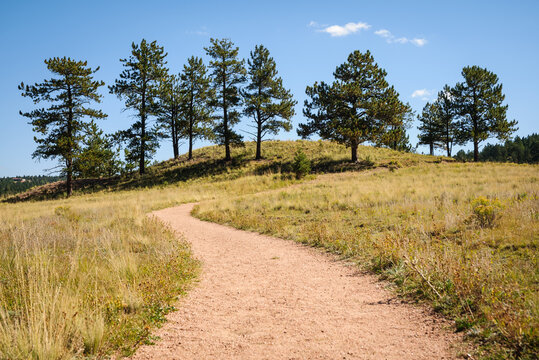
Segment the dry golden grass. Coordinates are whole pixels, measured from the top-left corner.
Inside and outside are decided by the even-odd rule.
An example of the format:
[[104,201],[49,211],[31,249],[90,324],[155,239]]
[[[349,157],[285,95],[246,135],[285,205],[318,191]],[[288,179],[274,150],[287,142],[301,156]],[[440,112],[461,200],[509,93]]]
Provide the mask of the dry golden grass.
[[139,343],[151,341],[150,329],[164,321],[164,315],[171,310],[175,299],[186,290],[191,279],[196,276],[198,265],[191,257],[189,247],[176,239],[174,235],[160,223],[147,217],[146,213],[154,209],[233,194],[246,194],[288,185],[292,181],[282,180],[280,176],[252,176],[229,181],[186,183],[161,188],[93,194],[64,200],[0,205],[0,359],[33,359],[102,358],[112,354],[128,356]]
[[194,212],[200,218],[290,239],[325,248],[346,257],[356,259],[359,265],[379,273],[395,282],[402,293],[413,297],[431,300],[436,309],[455,319],[457,330],[462,330],[482,344],[478,354],[491,358],[536,358],[538,349],[539,309],[538,295],[539,273],[538,249],[539,233],[539,166],[496,164],[424,164],[419,166],[391,171],[379,169],[367,172],[322,175],[315,180],[295,187],[254,196],[230,197],[203,203]]

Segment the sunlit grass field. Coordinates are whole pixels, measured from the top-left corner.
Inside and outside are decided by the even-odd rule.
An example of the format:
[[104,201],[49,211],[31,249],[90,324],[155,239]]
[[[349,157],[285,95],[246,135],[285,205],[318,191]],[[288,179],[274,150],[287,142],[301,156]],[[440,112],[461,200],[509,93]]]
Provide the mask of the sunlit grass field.
[[191,256],[188,244],[178,241],[172,232],[157,221],[145,215],[152,210],[184,203],[219,197],[252,193],[290,184],[292,180],[282,180],[280,176],[252,176],[224,181],[185,183],[165,187],[121,192],[107,192],[61,200],[12,204],[0,204],[0,359],[30,359],[104,358],[110,355],[129,355],[139,344],[151,341],[150,329],[164,321],[164,315],[173,309],[176,298],[186,291],[197,273],[198,264]]
[[[136,175],[88,185],[77,190],[74,198],[36,202],[0,203],[0,359],[29,359],[103,358],[130,355],[139,344],[153,341],[150,330],[162,323],[177,299],[194,284],[199,267],[186,243],[178,240],[163,224],[147,216],[150,211],[190,202],[202,202],[195,214],[204,219],[271,234],[325,248],[346,257],[394,282],[398,291],[411,298],[429,300],[437,310],[456,320],[456,328],[485,343],[481,350],[488,354],[498,353],[500,358],[521,355],[531,357],[537,349],[537,296],[539,272],[537,263],[539,166],[488,164],[453,164],[448,158],[401,153],[381,148],[359,147],[359,163],[349,164],[349,150],[340,145],[323,141],[272,141],[263,144],[264,161],[254,161],[254,142],[233,150],[233,161],[224,163],[222,146],[198,149],[192,162],[184,157],[151,166],[145,176]],[[291,173],[294,154],[300,148],[312,162],[313,174],[298,182]],[[62,188],[25,198],[34,199],[62,197]]]
[[385,169],[322,175],[312,181],[291,188],[253,196],[230,197],[203,203],[195,210],[195,215],[200,218],[290,239],[325,249],[357,261],[359,266],[378,273],[394,282],[398,291],[412,298],[431,301],[435,309],[454,319],[457,331],[462,331],[482,344],[478,353],[491,358],[536,358],[538,349],[539,309],[539,166],[500,164],[441,164],[420,165],[391,171]]

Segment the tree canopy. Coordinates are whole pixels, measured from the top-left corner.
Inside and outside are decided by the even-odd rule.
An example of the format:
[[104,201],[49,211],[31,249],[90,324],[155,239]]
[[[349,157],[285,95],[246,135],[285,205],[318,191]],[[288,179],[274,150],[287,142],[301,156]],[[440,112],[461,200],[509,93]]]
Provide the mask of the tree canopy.
[[351,161],[357,161],[357,151],[358,145],[366,141],[377,142],[389,130],[390,126],[398,126],[404,119],[409,107],[403,104],[398,98],[398,94],[393,87],[389,85],[385,79],[387,73],[374,62],[374,58],[369,51],[362,53],[356,50],[348,56],[347,62],[337,67],[334,73],[335,80],[331,85],[321,82],[307,87],[306,93],[311,99],[305,101],[304,114],[311,121],[299,125],[298,134],[303,137],[308,137],[316,132],[321,138],[337,141],[351,147]]
[[491,137],[495,136],[500,140],[505,140],[509,138],[513,132],[517,130],[517,123],[516,120],[508,121],[506,116],[508,105],[503,105],[505,97],[502,91],[502,84],[498,84],[498,76],[484,68],[477,66],[463,67],[462,74],[464,81],[457,83],[454,89],[455,104],[457,112],[460,117],[459,127],[461,136],[463,141],[472,141],[474,146],[474,161],[478,161],[479,153],[479,144]]
[[188,159],[191,160],[193,156],[193,144],[196,139],[205,138],[212,139],[211,125],[213,120],[212,111],[213,113],[212,104],[215,92],[210,85],[210,80],[207,74],[207,69],[201,58],[192,56],[184,66],[180,78],[180,85],[182,96],[181,109],[182,133],[182,137],[188,138]]
[[231,160],[230,145],[243,145],[241,135],[233,131],[232,127],[240,121],[240,112],[238,108],[241,104],[240,87],[246,80],[246,71],[244,65],[244,60],[238,59],[238,47],[234,46],[233,42],[228,39],[212,39],[210,40],[211,46],[205,48],[207,55],[211,57],[209,67],[211,70],[211,78],[215,97],[212,103],[213,106],[222,110],[222,114],[216,114],[215,118],[218,120],[214,128],[214,138],[218,144],[225,146],[225,160]]
[[123,63],[124,69],[113,86],[109,87],[111,93],[117,95],[120,99],[124,99],[126,109],[134,109],[137,119],[130,128],[118,133],[119,137],[127,144],[126,160],[132,162],[138,161],[139,173],[144,174],[146,164],[153,156],[159,144],[159,129],[155,126],[149,128],[148,123],[148,117],[157,115],[157,99],[159,92],[159,85],[162,78],[166,75],[165,59],[168,54],[164,52],[164,48],[160,46],[154,41],[149,44],[144,38],[139,44],[132,43],[131,55],[127,58],[119,60]]
[[247,69],[248,84],[242,92],[245,105],[244,114],[249,117],[253,117],[255,132],[255,137],[257,145],[255,158],[258,160],[262,158],[261,151],[261,144],[264,137],[269,134],[276,135],[282,128],[286,131],[290,131],[292,127],[291,119],[295,112],[294,107],[297,103],[289,90],[285,89],[282,83],[282,78],[278,76],[275,60],[270,55],[269,50],[262,45],[256,45],[254,51],[251,51]]
[[34,140],[38,145],[32,156],[35,158],[52,159],[60,158],[62,171],[66,176],[67,197],[72,194],[73,161],[79,156],[83,132],[87,127],[91,119],[101,119],[107,116],[100,110],[93,109],[87,106],[91,102],[99,103],[102,97],[98,92],[99,87],[103,86],[104,82],[93,79],[93,75],[99,70],[88,67],[86,61],[77,61],[66,57],[61,58],[51,58],[44,61],[48,69],[55,77],[33,85],[20,84],[18,89],[22,91],[22,96],[31,98],[35,104],[46,102],[52,104],[47,108],[39,108],[29,112],[20,112],[21,115],[29,119],[34,131],[42,137],[35,136]]

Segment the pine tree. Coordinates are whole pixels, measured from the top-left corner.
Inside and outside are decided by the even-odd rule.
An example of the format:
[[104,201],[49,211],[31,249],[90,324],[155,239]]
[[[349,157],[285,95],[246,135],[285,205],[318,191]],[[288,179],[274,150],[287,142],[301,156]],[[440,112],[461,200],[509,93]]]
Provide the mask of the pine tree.
[[215,139],[217,143],[225,146],[225,161],[231,160],[230,145],[243,145],[242,136],[232,130],[232,126],[236,124],[240,121],[240,113],[237,108],[241,105],[241,99],[239,86],[246,81],[246,71],[244,65],[244,60],[238,60],[238,48],[228,39],[215,39],[211,38],[211,47],[205,48],[206,52],[212,59],[209,66],[212,70],[211,77],[213,88],[216,94],[214,101],[211,103],[217,108],[222,109],[222,114],[215,117],[220,119],[214,129]]
[[203,138],[211,138],[211,131],[210,126],[213,120],[211,104],[210,103],[214,97],[214,93],[210,86],[210,80],[207,75],[207,71],[202,59],[193,56],[188,59],[188,63],[184,67],[180,76],[182,96],[181,110],[183,126],[182,127],[182,136],[188,139],[189,148],[188,153],[188,159],[192,160],[193,144],[196,139]]
[[436,103],[431,103],[433,104],[427,102],[418,118],[419,122],[421,123],[417,129],[421,132],[418,136],[420,145],[429,145],[429,151],[430,155],[434,155],[434,148],[439,146],[440,132],[440,128],[438,112],[438,107]]
[[335,81],[330,85],[323,82],[307,87],[306,93],[312,100],[305,100],[304,115],[311,120],[305,124],[300,124],[298,134],[305,138],[316,132],[321,138],[334,140],[351,147],[351,158],[353,162],[357,162],[357,150],[359,145],[365,141],[380,142],[380,138],[386,133],[391,126],[395,126],[405,118],[404,111],[408,111],[408,107],[402,104],[398,98],[398,94],[385,80],[386,72],[375,63],[373,57],[369,51],[363,54],[359,51],[355,51],[348,56],[347,62],[337,67],[334,73]]
[[73,163],[74,174],[78,177],[85,178],[111,177],[119,173],[120,169],[120,163],[117,152],[114,149],[113,141],[111,137],[104,134],[93,121],[87,126],[80,153]]
[[292,127],[291,119],[295,112],[294,107],[297,103],[293,98],[291,92],[283,87],[282,80],[278,75],[275,61],[270,55],[269,50],[262,45],[256,45],[254,51],[251,51],[248,63],[248,69],[247,73],[249,82],[242,94],[244,99],[245,107],[244,114],[254,119],[256,133],[254,134],[256,139],[256,160],[262,159],[261,150],[261,144],[264,137],[268,134],[276,135],[281,130],[290,131]]
[[118,133],[127,144],[127,161],[138,161],[139,173],[144,174],[146,164],[153,155],[159,145],[159,134],[158,127],[154,126],[149,129],[148,118],[157,114],[157,99],[160,80],[166,75],[165,60],[166,54],[163,48],[154,41],[149,44],[144,38],[140,44],[132,43],[131,57],[119,60],[124,64],[124,71],[120,74],[120,78],[116,80],[114,85],[109,87],[110,93],[115,94],[121,99],[125,99],[125,107],[136,112],[137,121],[127,130]]
[[456,108],[453,94],[454,90],[447,85],[445,85],[442,91],[439,91],[437,99],[435,102],[437,119],[438,131],[437,140],[442,144],[442,146],[446,151],[448,157],[451,157],[452,149],[454,145],[459,145],[463,143],[459,129],[458,123],[456,120]]
[[93,101],[99,103],[102,97],[98,92],[99,87],[103,86],[105,82],[93,80],[93,75],[100,68],[92,69],[87,66],[87,61],[77,61],[64,57],[45,60],[46,67],[56,76],[41,83],[37,83],[31,86],[26,86],[22,82],[19,87],[23,96],[31,98],[35,104],[42,102],[48,102],[52,103],[50,107],[37,109],[27,113],[19,112],[23,116],[29,118],[34,131],[41,135],[41,138],[33,137],[38,145],[32,156],[36,158],[51,159],[60,158],[63,163],[62,167],[67,179],[66,184],[68,198],[72,193],[73,163],[79,152],[84,129],[88,126],[87,119],[100,119],[108,116],[99,110],[91,109],[85,105]]
[[468,141],[472,141],[474,145],[474,161],[479,161],[479,144],[494,135],[500,140],[508,139],[512,133],[518,129],[516,120],[508,121],[506,115],[508,106],[502,104],[506,96],[502,93],[502,84],[498,84],[498,76],[484,68],[476,66],[462,68],[462,74],[464,81],[456,85],[454,93],[458,114],[461,118],[460,123],[460,128],[463,140]]
[[164,138],[170,138],[172,141],[173,151],[173,155],[176,160],[179,156],[179,140],[183,129],[180,121],[180,117],[182,101],[182,91],[179,76],[173,75],[165,74],[161,80],[158,92],[157,123],[165,130],[159,134]]

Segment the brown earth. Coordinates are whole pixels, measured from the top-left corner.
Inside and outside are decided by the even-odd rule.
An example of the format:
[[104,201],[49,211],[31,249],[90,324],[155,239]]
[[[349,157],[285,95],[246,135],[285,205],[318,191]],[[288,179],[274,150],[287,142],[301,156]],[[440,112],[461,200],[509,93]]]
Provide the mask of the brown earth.
[[335,257],[293,242],[202,221],[189,216],[194,204],[189,204],[153,212],[191,243],[195,256],[201,260],[203,269],[199,283],[178,305],[179,311],[169,314],[167,323],[154,334],[161,338],[155,345],[145,345],[138,350],[133,359],[451,359],[456,357],[458,338],[447,329],[448,325],[421,306],[406,304],[399,300],[375,276],[359,273],[355,265],[338,261]]

